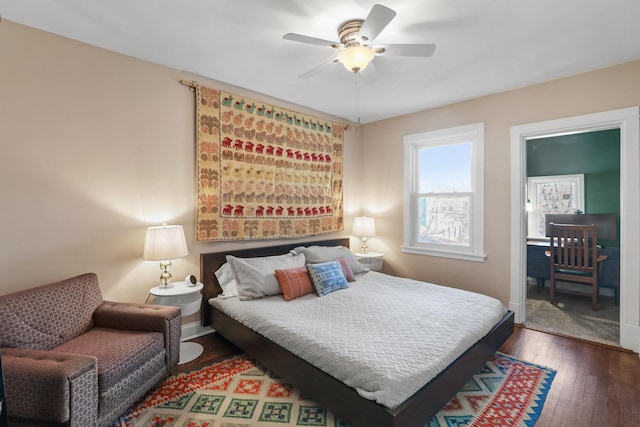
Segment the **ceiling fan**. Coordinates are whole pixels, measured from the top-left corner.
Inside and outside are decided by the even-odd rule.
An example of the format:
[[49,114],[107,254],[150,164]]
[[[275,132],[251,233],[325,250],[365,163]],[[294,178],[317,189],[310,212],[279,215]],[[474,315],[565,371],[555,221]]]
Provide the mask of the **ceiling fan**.
[[428,57],[432,56],[436,48],[435,44],[384,44],[371,46],[375,39],[397,14],[394,10],[375,3],[366,19],[351,19],[341,24],[338,29],[338,35],[340,42],[331,41],[293,33],[288,33],[283,36],[283,39],[315,45],[330,47],[338,51],[332,59],[302,74],[298,78],[309,78],[321,71],[323,67],[332,62],[341,62],[347,70],[357,73],[365,69],[368,64],[378,55],[418,57]]

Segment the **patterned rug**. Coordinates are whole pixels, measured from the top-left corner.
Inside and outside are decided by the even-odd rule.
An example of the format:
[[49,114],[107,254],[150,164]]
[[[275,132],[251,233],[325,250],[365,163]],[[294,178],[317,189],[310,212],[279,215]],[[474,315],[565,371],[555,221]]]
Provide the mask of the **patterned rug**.
[[[346,423],[317,404],[307,399],[296,389],[279,381],[276,376],[242,355],[189,373],[172,376],[151,392],[135,407],[112,424],[112,427],[141,426],[166,427],[225,427],[306,426],[349,427]],[[428,427],[499,426],[533,426],[538,418],[555,374],[553,370],[522,361],[497,352],[484,366],[429,423]]]

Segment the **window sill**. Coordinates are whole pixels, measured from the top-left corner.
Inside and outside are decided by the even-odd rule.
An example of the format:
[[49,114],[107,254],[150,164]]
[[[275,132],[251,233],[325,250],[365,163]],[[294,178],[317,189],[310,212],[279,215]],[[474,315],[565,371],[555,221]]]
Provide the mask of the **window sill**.
[[401,249],[403,253],[407,253],[421,255],[455,259],[467,261],[480,262],[484,262],[486,258],[486,254],[482,253],[438,250],[413,246],[402,246]]

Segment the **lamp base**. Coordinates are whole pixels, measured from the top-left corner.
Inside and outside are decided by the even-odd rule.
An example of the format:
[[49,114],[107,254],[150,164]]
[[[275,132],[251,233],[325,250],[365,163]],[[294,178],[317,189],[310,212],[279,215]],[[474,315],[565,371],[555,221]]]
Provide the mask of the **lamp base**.
[[368,247],[366,243],[367,241],[367,237],[362,237],[362,240],[363,242],[361,246],[361,253],[363,254],[367,254],[368,252]]
[[162,283],[158,286],[163,289],[167,289],[173,287],[171,280],[172,276],[168,270],[171,265],[171,260],[164,260],[160,262],[160,267],[162,271],[160,278],[161,282]]

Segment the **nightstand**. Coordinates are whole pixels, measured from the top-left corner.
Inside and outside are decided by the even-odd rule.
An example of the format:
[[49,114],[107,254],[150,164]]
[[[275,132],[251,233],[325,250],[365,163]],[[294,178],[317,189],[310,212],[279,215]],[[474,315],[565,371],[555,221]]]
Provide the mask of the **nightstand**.
[[383,266],[383,262],[382,257],[383,259],[384,254],[380,252],[367,252],[366,254],[360,253],[354,253],[359,262],[366,268],[372,271],[378,271],[382,270]]
[[[203,287],[203,283],[198,283],[193,286],[189,286],[184,282],[173,282],[173,286],[168,288],[163,288],[157,285],[148,292],[155,297],[152,304],[159,305],[177,306],[181,308],[181,316],[184,317],[195,313],[200,309],[202,298],[201,291]],[[181,342],[180,351],[180,358],[178,364],[183,364],[192,361],[201,355],[203,351],[203,347],[199,344],[190,342]]]

